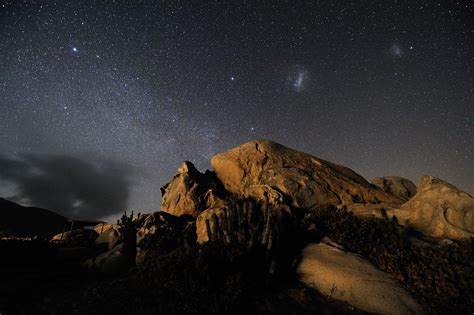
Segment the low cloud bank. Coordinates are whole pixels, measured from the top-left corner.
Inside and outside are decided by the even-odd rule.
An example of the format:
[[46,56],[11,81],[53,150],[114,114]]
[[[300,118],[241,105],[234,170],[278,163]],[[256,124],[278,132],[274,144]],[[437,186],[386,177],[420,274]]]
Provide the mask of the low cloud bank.
[[26,202],[33,206],[49,209],[71,218],[97,219],[119,213],[126,208],[133,176],[135,172],[132,166],[122,162],[107,160],[96,162],[87,161],[74,157],[64,155],[42,156],[31,155],[13,156],[0,156],[0,184],[4,182],[17,187],[16,192],[9,199],[13,201],[21,201]]

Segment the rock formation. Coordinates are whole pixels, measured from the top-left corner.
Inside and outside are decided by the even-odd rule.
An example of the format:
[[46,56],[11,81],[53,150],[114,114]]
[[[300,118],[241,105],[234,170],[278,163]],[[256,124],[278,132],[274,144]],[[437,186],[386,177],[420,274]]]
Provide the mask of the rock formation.
[[271,250],[275,236],[278,236],[275,230],[278,229],[278,225],[284,222],[288,223],[291,219],[291,214],[288,207],[269,207],[261,206],[251,202],[245,202],[243,203],[235,203],[219,208],[218,207],[207,209],[199,215],[196,221],[196,226],[197,242],[201,244],[211,240],[215,241],[220,240],[227,244],[240,244],[250,248],[257,244]]
[[120,226],[117,224],[101,223],[94,226],[94,229],[99,235],[109,230],[110,229],[118,229]]
[[405,201],[407,201],[416,194],[416,185],[411,181],[407,179],[401,177],[391,176],[384,177],[377,177],[372,180],[371,183],[384,191],[393,195]]
[[95,245],[98,247],[103,247],[107,249],[111,249],[123,241],[123,237],[122,232],[120,226],[116,225],[110,225],[97,237],[95,241]]
[[328,162],[298,151],[290,149],[271,141],[260,140],[248,142],[228,151],[216,155],[210,160],[217,177],[228,191],[233,194],[263,200],[285,202],[294,207],[312,210],[322,206],[361,203],[380,203],[401,204],[403,200],[369,184],[364,178],[348,168]]
[[[260,202],[273,204],[280,208],[284,205],[288,211],[296,208],[311,211],[327,206],[336,206],[347,209],[360,216],[382,218],[387,215],[398,218],[400,223],[411,227],[428,236],[459,239],[473,236],[474,226],[472,215],[472,197],[445,183],[440,186],[427,185],[424,179],[417,189],[411,181],[403,178],[390,176],[374,179],[372,184],[350,169],[283,146],[274,142],[262,140],[248,142],[226,152],[220,153],[211,158],[211,166],[215,172],[200,173],[191,162],[184,162],[172,180],[162,188],[163,199],[161,210],[176,216],[185,215],[197,217],[198,241],[203,242],[209,239],[208,232],[216,235],[216,228],[222,229],[225,225],[217,223],[227,216],[229,200],[236,197],[242,199],[251,198]],[[226,236],[225,230],[218,233]]]
[[95,257],[89,259],[84,262],[83,266],[92,270],[95,270],[105,274],[115,275],[127,271],[130,267],[130,261],[135,259],[132,252],[128,251],[124,243],[119,243],[119,244],[107,251],[102,253]]
[[94,244],[95,255],[83,262],[83,266],[89,269],[101,272],[107,274],[114,275],[125,272],[131,267],[135,265],[137,253],[137,233],[136,220],[133,219],[133,211],[130,217],[125,212],[120,219],[119,224],[113,225],[105,225],[105,231],[101,228],[102,233],[99,235]]
[[188,215],[196,217],[200,212],[212,206],[216,206],[223,205],[223,198],[221,190],[213,179],[210,172],[203,174],[198,171],[191,162],[184,162],[178,169],[177,173],[172,180],[172,181],[162,187],[161,190],[163,196],[161,206],[161,210],[176,216],[184,215]]
[[297,270],[300,280],[309,286],[314,288],[323,294],[331,298],[348,302],[359,309],[372,313],[381,314],[423,314],[422,308],[412,296],[392,278],[378,269],[361,256],[347,252],[343,248],[327,239],[318,244],[307,244],[302,253],[302,258]]
[[91,229],[76,229],[74,230],[68,231],[55,235],[52,239],[52,241],[61,241],[69,246],[77,246],[75,247],[88,246],[94,242],[98,236],[98,233]]
[[160,211],[138,217],[136,221],[137,230],[136,233],[136,245],[137,251],[136,264],[138,265],[142,263],[144,258],[146,254],[146,250],[152,238],[165,224],[168,218],[173,216],[163,211]]
[[407,202],[398,209],[388,211],[389,216],[395,216],[401,224],[408,226],[428,236],[439,238],[462,239],[474,236],[474,198],[468,194],[459,190],[454,186],[439,179],[431,176],[424,176],[420,181],[417,187],[417,193]]

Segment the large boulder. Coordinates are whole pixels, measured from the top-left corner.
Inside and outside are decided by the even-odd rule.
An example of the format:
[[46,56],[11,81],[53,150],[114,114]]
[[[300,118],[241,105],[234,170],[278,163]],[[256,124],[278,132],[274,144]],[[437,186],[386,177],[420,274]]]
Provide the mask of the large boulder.
[[399,223],[412,228],[422,233],[427,236],[439,238],[460,239],[470,238],[474,236],[474,198],[450,184],[432,176],[424,176],[419,182],[416,195],[398,209],[390,210],[389,215],[394,216],[398,219]]
[[385,314],[423,314],[423,309],[411,295],[388,275],[378,269],[361,256],[347,252],[340,246],[327,239],[318,244],[307,244],[302,253],[302,258],[297,269],[300,280],[304,283],[330,298],[347,302],[359,309],[370,313]]
[[165,223],[168,216],[171,216],[165,212],[160,211],[149,214],[143,215],[137,219],[136,242],[136,248],[137,252],[136,257],[136,264],[139,265],[143,262],[150,242],[152,238],[160,229]]
[[162,196],[161,210],[169,213],[175,216],[188,215],[195,217],[204,210],[212,206],[224,205],[223,193],[218,184],[214,179],[211,172],[207,172],[203,174],[198,171],[191,162],[184,162],[178,169],[177,173],[172,180],[161,188]]
[[136,238],[137,246],[140,246],[144,241],[157,232],[159,226],[163,225],[163,218],[161,212],[155,212],[150,214],[142,216],[137,222],[137,234]]
[[284,202],[294,207],[302,208],[310,210],[323,206],[362,203],[378,203],[382,202],[399,205],[405,201],[369,184],[364,178],[348,168],[328,162],[298,151],[290,149],[271,141],[260,140],[248,142],[226,152],[220,153],[211,158],[212,167],[218,179],[230,193],[245,197],[250,197],[260,200],[274,202]]
[[198,216],[196,220],[196,228],[197,242],[201,244],[210,241],[221,241],[227,244],[240,244],[250,248],[256,246],[260,246],[271,251],[275,237],[284,237],[282,225],[291,223],[292,216],[289,208],[284,205],[277,206],[273,205],[269,206],[249,201],[241,203],[237,202],[221,207],[207,209]]
[[105,232],[106,232],[111,229],[117,229],[121,226],[117,224],[101,223],[94,226],[94,229],[99,235]]
[[93,270],[98,271],[105,274],[114,275],[119,274],[125,272],[134,264],[135,260],[135,253],[127,249],[126,245],[123,243],[121,243],[116,246],[105,252],[95,257],[91,258],[87,260],[83,263],[84,267]]
[[405,178],[393,176],[387,176],[385,177],[377,177],[372,179],[371,183],[386,192],[396,196],[406,201],[408,200],[416,194],[416,185],[411,181]]
[[99,235],[95,241],[95,245],[98,247],[106,248],[107,249],[111,249],[123,241],[123,235],[121,229],[119,225],[115,225],[115,226],[108,228],[103,232]]
[[75,229],[73,230],[64,232],[53,236],[52,241],[55,242],[61,242],[66,245],[72,247],[90,246],[96,239],[99,234],[92,229]]

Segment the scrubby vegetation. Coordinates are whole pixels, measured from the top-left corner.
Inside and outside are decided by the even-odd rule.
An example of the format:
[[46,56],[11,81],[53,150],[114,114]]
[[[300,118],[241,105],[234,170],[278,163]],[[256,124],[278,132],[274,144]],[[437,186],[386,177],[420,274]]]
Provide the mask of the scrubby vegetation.
[[[0,312],[4,314],[27,312],[63,313],[140,314],[160,313],[214,314],[259,313],[299,314],[304,313],[323,314],[360,313],[346,304],[328,300],[313,290],[305,287],[297,281],[293,264],[303,246],[309,242],[318,242],[322,237],[327,236],[350,251],[363,255],[379,268],[392,275],[415,295],[430,313],[471,314],[473,304],[473,240],[440,246],[414,245],[411,240],[413,232],[389,220],[358,218],[346,210],[329,207],[309,213],[300,209],[294,209],[295,221],[286,225],[286,230],[279,230],[278,246],[272,246],[273,253],[268,253],[268,246],[247,246],[238,242],[228,244],[221,239],[201,245],[196,244],[195,220],[191,217],[180,217],[166,216],[166,222],[160,222],[159,231],[146,242],[146,253],[144,263],[119,276],[106,277],[69,266],[69,272],[63,268],[60,273],[51,259],[46,266],[30,268],[35,275],[34,280],[28,279],[4,281],[0,291],[7,297],[16,296],[14,300],[1,299]],[[37,248],[55,253],[52,245],[42,242]],[[0,255],[13,253],[6,243],[0,247]],[[279,260],[276,272],[269,272],[269,267],[275,259]],[[251,224],[261,225],[256,215]],[[130,219],[126,227],[136,226]],[[253,207],[258,210],[261,205],[254,203]],[[26,292],[29,296],[19,296],[20,292]],[[3,266],[4,278],[8,272]],[[236,208],[242,203],[235,201]]]
[[[275,275],[269,275],[269,265],[272,259],[265,248],[256,246],[251,248],[241,244],[226,244],[220,241],[212,242],[201,245],[196,245],[195,222],[190,218],[170,218],[164,228],[150,240],[148,250],[143,264],[121,279],[99,284],[92,290],[87,290],[81,298],[84,302],[81,311],[87,312],[93,309],[108,313],[112,310],[119,310],[123,313],[194,314],[283,314],[322,313],[329,314],[360,313],[346,304],[327,300],[316,292],[297,283],[289,266]],[[104,310],[103,305],[108,305]]]
[[306,220],[316,225],[317,237],[328,236],[334,241],[342,245],[348,250],[365,256],[380,269],[392,275],[401,283],[406,286],[420,299],[426,308],[432,313],[449,314],[469,314],[473,311],[474,299],[474,239],[456,242],[448,245],[424,244],[415,244],[412,237],[416,236],[415,232],[397,224],[396,220],[364,219],[357,217],[345,209],[338,209],[329,207],[306,216]]

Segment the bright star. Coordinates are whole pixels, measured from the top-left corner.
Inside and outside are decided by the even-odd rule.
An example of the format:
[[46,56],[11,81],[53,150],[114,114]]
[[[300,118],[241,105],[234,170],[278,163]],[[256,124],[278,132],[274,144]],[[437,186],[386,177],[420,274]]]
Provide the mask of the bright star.
[[72,48],[73,52],[78,52],[79,51],[78,48],[74,47]]
[[231,76],[233,77],[230,77],[230,80],[233,81],[235,80],[235,77]]

